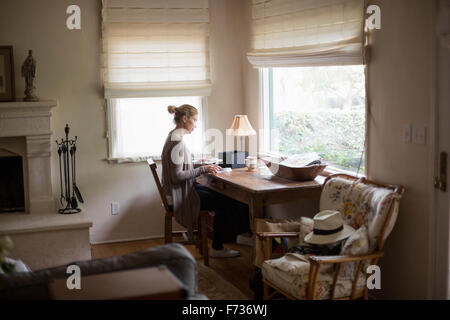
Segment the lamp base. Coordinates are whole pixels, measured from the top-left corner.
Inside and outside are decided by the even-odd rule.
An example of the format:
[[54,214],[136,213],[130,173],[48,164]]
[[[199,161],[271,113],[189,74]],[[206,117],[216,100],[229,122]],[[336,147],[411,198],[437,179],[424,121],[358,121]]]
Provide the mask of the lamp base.
[[219,165],[223,168],[244,168],[245,166],[245,160],[248,156],[248,152],[244,151],[238,151],[234,150],[236,151],[221,152],[218,154],[218,158],[222,160],[222,164]]

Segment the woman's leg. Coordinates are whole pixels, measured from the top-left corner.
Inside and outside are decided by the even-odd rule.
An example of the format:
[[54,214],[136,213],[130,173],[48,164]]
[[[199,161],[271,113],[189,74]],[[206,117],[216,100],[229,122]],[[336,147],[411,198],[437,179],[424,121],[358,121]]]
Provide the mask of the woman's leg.
[[224,218],[224,209],[226,205],[226,201],[225,197],[218,193],[202,185],[196,185],[195,189],[198,194],[200,198],[200,202],[201,210],[209,210],[215,212],[214,219],[214,231],[212,247],[217,250],[221,250],[223,247]]
[[199,195],[201,202],[201,210],[210,210],[215,212],[214,219],[214,233],[212,245],[212,249],[219,250],[223,249],[223,239],[225,230],[224,230],[226,219],[226,215],[231,214],[237,210],[239,206],[239,202],[214,191],[202,185],[196,185],[195,189]]

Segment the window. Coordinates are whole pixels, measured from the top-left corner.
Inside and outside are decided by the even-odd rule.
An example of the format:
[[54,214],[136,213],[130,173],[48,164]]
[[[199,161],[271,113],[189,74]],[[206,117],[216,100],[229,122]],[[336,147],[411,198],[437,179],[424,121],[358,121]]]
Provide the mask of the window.
[[352,66],[334,66],[283,68],[262,68],[264,100],[263,106],[265,135],[263,139],[263,151],[286,156],[296,154],[315,152],[332,167],[350,171],[357,171],[361,160],[360,172],[364,172],[364,158],[361,158],[364,150],[365,132],[365,89],[364,68],[363,64]]
[[191,104],[199,110],[199,121],[193,134],[185,137],[185,141],[193,154],[201,152],[204,124],[204,97],[210,95],[211,88],[209,54],[209,0],[179,0],[147,1],[125,0],[102,0],[102,49],[104,96],[108,103],[109,127],[109,159],[117,159],[132,158],[136,160],[149,156],[158,158],[161,154],[164,142],[168,133],[173,127],[172,116],[167,111],[167,105]]
[[172,105],[178,106],[182,104],[188,104],[192,105],[198,109],[199,113],[196,130],[190,135],[186,135],[183,139],[192,153],[195,155],[201,154],[203,143],[203,135],[205,124],[205,109],[202,97],[162,97],[158,98],[130,98],[110,99],[108,108],[109,116],[109,135],[110,159],[123,159],[132,158],[136,160],[147,157],[158,158],[161,154],[165,140],[170,130],[174,129],[173,115],[168,113],[167,106]]

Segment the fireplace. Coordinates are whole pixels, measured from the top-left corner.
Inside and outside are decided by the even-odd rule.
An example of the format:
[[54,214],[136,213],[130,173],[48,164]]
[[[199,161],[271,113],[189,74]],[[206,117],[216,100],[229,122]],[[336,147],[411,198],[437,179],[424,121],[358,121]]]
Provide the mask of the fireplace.
[[14,244],[9,256],[14,259],[20,259],[32,269],[36,270],[91,258],[89,238],[89,228],[93,225],[85,211],[71,215],[65,215],[57,213],[55,200],[53,196],[51,162],[52,150],[56,146],[50,123],[53,108],[58,104],[55,100],[46,100],[34,102],[0,102],[0,238],[6,235],[10,237]]
[[2,177],[0,180],[0,213],[11,212],[25,212],[25,206],[24,184],[23,165],[23,160],[21,156],[8,156],[6,157],[0,157],[0,176]]
[[0,188],[0,215],[4,217],[6,212],[20,212],[28,214],[39,214],[56,213],[52,191],[51,170],[51,139],[52,131],[50,125],[51,109],[56,106],[56,101],[24,102],[16,102],[0,103]]

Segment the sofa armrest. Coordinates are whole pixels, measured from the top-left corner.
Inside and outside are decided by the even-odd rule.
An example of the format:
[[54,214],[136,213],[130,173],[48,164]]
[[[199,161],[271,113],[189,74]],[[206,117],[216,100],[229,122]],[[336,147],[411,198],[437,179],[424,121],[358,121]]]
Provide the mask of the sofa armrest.
[[48,294],[46,290],[49,282],[59,278],[64,278],[68,276],[66,272],[69,265],[79,265],[81,272],[81,276],[88,275],[150,267],[164,265],[170,270],[173,275],[177,277],[186,289],[188,293],[188,298],[197,295],[197,265],[195,260],[189,252],[179,243],[168,244],[131,253],[121,256],[117,256],[105,258],[72,262],[65,265],[7,277],[0,277],[0,298],[11,299],[48,299]]

